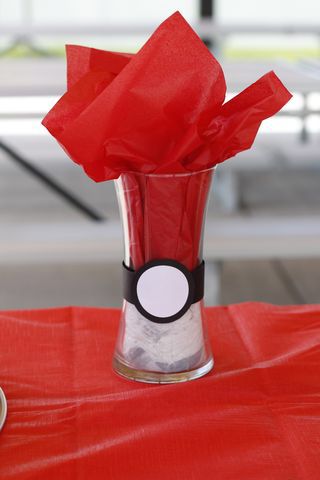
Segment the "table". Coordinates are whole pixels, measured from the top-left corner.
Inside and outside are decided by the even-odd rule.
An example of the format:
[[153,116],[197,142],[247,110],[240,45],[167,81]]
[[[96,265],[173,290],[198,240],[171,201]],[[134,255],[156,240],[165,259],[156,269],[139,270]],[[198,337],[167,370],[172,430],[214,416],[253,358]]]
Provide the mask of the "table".
[[320,306],[289,306],[281,307],[260,303],[246,303],[206,309],[210,335],[216,363],[213,371],[201,379],[175,385],[153,385],[131,382],[117,376],[110,368],[120,312],[115,309],[70,307],[40,310],[0,312],[0,383],[6,393],[8,402],[8,418],[0,437],[0,479],[28,479],[189,480],[212,479],[219,480],[286,480],[319,480],[320,462],[320,347]]

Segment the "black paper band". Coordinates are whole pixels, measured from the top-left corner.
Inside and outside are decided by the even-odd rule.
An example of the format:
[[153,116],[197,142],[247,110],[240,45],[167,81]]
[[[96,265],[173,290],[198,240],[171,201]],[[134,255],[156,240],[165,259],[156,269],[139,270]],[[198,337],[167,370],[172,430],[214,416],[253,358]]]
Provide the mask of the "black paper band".
[[[123,297],[129,302],[135,305],[138,311],[144,316],[150,320],[157,323],[169,323],[174,321],[181,317],[188,310],[192,304],[201,300],[204,295],[204,279],[205,265],[203,260],[193,271],[189,271],[184,265],[174,260],[168,259],[161,259],[148,262],[136,271],[128,267],[123,262]],[[184,275],[188,282],[189,288],[189,295],[183,307],[176,313],[168,317],[158,317],[151,314],[142,307],[137,295],[137,284],[140,277],[147,270],[153,267],[162,265],[171,266],[181,271]]]

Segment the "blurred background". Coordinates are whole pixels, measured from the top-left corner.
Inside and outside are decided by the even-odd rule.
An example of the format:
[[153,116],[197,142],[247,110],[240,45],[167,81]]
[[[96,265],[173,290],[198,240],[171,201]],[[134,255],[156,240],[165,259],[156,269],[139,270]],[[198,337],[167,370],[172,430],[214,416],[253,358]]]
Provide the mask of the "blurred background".
[[71,161],[39,122],[65,89],[65,43],[75,43],[111,50],[137,52],[159,23],[176,10],[180,11],[192,25],[223,66],[230,96],[240,91],[272,68],[294,95],[289,104],[275,117],[264,122],[253,148],[220,166],[213,183],[205,238],[207,267],[206,299],[208,304],[223,304],[246,301],[264,301],[279,304],[320,303],[320,4],[318,0],[269,0],[265,2],[250,0],[166,0],[157,3],[143,0],[54,0],[0,0],[0,309],[32,308],[67,305],[121,306],[121,266],[122,255],[120,223],[113,183],[95,184]]

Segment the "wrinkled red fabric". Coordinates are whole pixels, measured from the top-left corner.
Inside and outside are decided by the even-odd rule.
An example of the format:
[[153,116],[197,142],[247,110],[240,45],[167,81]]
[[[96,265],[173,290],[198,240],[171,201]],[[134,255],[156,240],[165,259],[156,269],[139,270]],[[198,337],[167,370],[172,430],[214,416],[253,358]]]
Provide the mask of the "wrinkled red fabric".
[[146,173],[182,173],[206,169],[231,157],[251,146],[262,121],[273,115],[287,103],[291,96],[274,72],[269,72],[233,99],[224,104],[226,88],[223,72],[220,65],[180,13],[176,12],[161,24],[142,48],[134,55],[109,52],[78,46],[67,46],[67,66],[68,90],[43,120],[44,125],[58,141],[73,160],[82,166],[87,174],[97,182],[117,178],[122,172],[135,171]]
[[320,468],[320,382],[319,377],[320,306],[298,306],[278,307],[267,304],[248,303],[207,309],[209,333],[215,360],[215,369],[202,379],[175,385],[151,385],[127,381],[112,372],[111,363],[120,312],[116,310],[72,307],[43,310],[7,312],[0,313],[0,383],[8,398],[8,418],[0,437],[0,478],[4,480],[43,479],[173,480],[233,479],[254,480],[318,480]]

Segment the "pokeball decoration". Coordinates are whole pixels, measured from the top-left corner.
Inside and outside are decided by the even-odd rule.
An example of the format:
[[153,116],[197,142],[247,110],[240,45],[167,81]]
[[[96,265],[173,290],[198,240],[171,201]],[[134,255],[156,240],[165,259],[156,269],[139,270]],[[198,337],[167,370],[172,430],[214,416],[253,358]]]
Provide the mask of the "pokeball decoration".
[[183,265],[175,260],[164,259],[151,261],[147,263],[136,272],[130,269],[123,263],[124,273],[124,298],[135,305],[138,311],[147,318],[152,321],[158,323],[170,323],[182,317],[186,311],[190,308],[191,304],[199,301],[203,298],[204,284],[204,261],[195,270],[191,272]]
[[123,227],[125,251],[124,266],[124,301],[113,361],[114,370],[127,378],[147,382],[166,383],[190,380],[206,374],[213,367],[213,358],[207,337],[203,301],[204,264],[202,257],[202,246],[204,219],[212,179],[216,165],[251,147],[262,121],[278,112],[290,100],[291,95],[272,70],[225,103],[226,85],[221,66],[180,13],[176,12],[161,24],[135,55],[106,51],[75,45],[67,45],[67,91],[43,120],[43,124],[57,140],[72,160],[81,166],[90,178],[98,182],[109,180],[115,181]]

